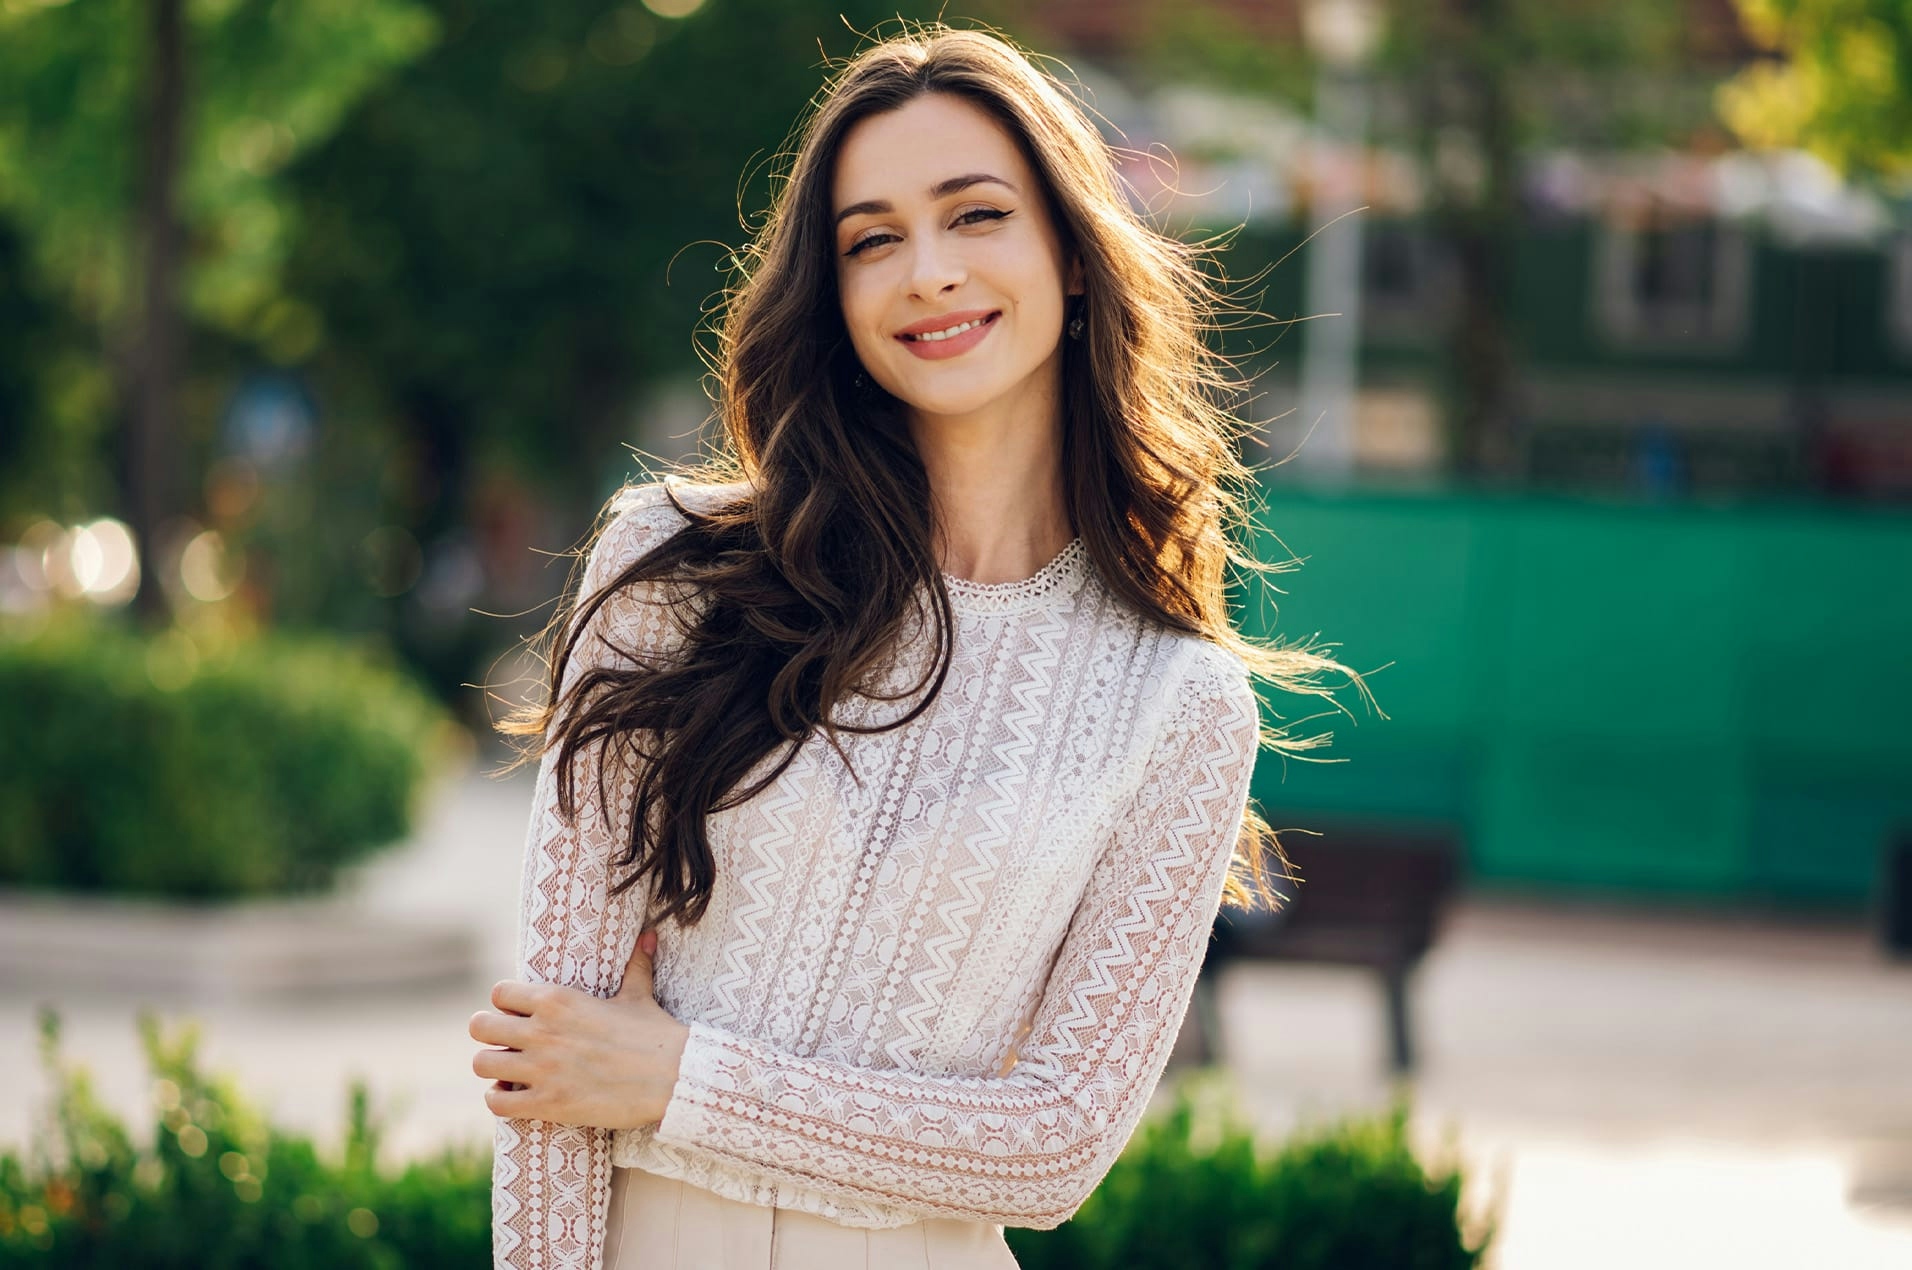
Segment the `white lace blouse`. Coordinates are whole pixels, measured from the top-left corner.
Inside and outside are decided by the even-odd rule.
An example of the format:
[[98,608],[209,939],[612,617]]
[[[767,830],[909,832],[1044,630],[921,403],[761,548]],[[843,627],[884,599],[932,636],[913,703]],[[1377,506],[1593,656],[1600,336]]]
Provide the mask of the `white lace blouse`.
[[[753,1204],[801,1209],[851,1226],[890,1227],[933,1216],[1049,1229],[1080,1207],[1121,1151],[1156,1087],[1191,996],[1244,812],[1258,742],[1258,703],[1244,664],[1224,648],[1141,619],[1103,588],[1078,538],[1030,579],[990,585],[944,575],[957,616],[954,659],[939,699],[910,725],[873,735],[838,733],[855,772],[815,733],[778,780],[749,802],[709,817],[717,878],[706,915],[694,927],[663,923],[654,965],[657,1000],[691,1030],[673,1093],[659,1123],[617,1131],[521,1119],[496,1120],[492,1223],[497,1266],[600,1269],[612,1166],[641,1168]],[[596,801],[595,749],[584,749],[574,826],[557,814],[555,750],[540,765],[523,869],[518,977],[614,995],[646,914],[645,886],[610,899],[608,861],[625,843],[630,781],[607,780],[612,807]],[[584,572],[587,595],[684,522],[655,483],[626,489]],[[624,592],[595,620],[619,645],[666,649],[677,636],[663,610]],[[910,686],[934,652],[927,636],[903,640],[891,662],[888,690]],[[839,719],[867,722],[901,715],[916,697],[889,703],[854,697],[837,707]],[[674,486],[688,506],[730,490]],[[611,658],[587,631],[577,657]]]

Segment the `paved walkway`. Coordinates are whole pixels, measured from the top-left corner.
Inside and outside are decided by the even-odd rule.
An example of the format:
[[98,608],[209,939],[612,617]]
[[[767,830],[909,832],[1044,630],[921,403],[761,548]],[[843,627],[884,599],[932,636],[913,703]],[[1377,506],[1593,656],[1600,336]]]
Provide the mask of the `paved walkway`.
[[[1912,966],[1884,963],[1855,927],[1681,917],[1473,896],[1457,907],[1413,995],[1423,1067],[1416,1083],[1416,1132],[1433,1151],[1449,1132],[1480,1180],[1507,1203],[1497,1264],[1504,1270],[1834,1267],[1849,1270],[1912,1266]],[[387,1149],[401,1157],[459,1138],[488,1141],[490,1127],[464,1026],[494,980],[511,975],[519,867],[530,789],[525,771],[499,783],[471,774],[442,788],[418,837],[357,879],[364,904],[381,910],[469,918],[484,934],[485,963],[468,989],[276,1005],[154,1000],[164,1020],[200,1022],[202,1057],[278,1120],[334,1145],[343,1125],[346,1078],[361,1073],[391,1118]],[[1272,1135],[1308,1117],[1384,1103],[1382,1016],[1375,986],[1363,973],[1326,968],[1242,966],[1229,971],[1220,992],[1231,1066],[1248,1108]],[[0,1102],[0,1143],[21,1146],[47,1091],[36,1049],[34,1005],[49,998],[63,1014],[66,1054],[91,1068],[101,1097],[145,1128],[145,1083],[131,996],[37,994],[17,983],[0,986],[0,1055],[17,1094]]]

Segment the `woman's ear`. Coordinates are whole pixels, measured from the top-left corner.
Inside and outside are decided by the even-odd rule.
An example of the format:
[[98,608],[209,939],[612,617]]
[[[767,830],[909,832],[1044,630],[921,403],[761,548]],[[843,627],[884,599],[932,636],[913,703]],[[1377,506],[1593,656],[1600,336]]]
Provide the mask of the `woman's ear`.
[[1068,282],[1065,289],[1067,295],[1078,295],[1085,294],[1086,290],[1083,265],[1080,256],[1073,256],[1069,267]]

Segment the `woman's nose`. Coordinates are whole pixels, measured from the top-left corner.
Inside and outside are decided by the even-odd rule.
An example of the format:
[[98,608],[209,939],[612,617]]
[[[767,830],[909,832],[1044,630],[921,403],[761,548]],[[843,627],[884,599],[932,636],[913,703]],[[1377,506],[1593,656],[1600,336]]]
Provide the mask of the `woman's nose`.
[[913,294],[925,298],[934,297],[960,284],[964,276],[964,269],[959,254],[938,243],[934,239],[919,237],[913,249],[910,278]]

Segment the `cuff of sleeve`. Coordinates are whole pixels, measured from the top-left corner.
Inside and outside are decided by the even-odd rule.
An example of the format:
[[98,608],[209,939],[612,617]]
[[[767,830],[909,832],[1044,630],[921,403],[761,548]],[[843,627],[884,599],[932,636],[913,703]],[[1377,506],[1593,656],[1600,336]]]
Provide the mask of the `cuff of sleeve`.
[[705,1146],[710,1144],[714,1128],[714,1112],[710,1109],[715,1089],[716,1057],[721,1048],[722,1030],[694,1019],[688,1023],[689,1033],[679,1063],[678,1075],[663,1114],[653,1131],[656,1140],[690,1146]]

